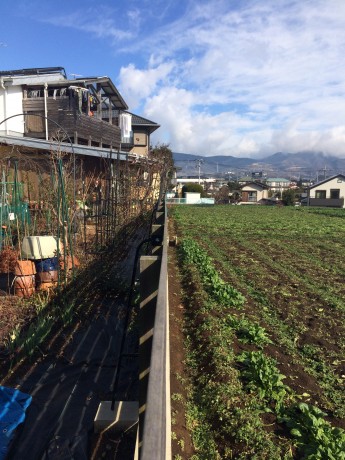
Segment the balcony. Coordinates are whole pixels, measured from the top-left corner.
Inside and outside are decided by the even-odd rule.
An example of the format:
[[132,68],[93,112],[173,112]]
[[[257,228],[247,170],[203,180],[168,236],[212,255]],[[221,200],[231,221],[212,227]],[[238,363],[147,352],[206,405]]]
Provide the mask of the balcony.
[[344,206],[344,196],[340,198],[335,199],[329,198],[309,198],[309,206],[326,207],[343,208]]
[[[72,104],[68,97],[60,97],[55,99],[51,98],[47,98],[48,138],[52,138],[64,140],[65,133],[72,139],[75,144],[98,146],[112,146],[113,149],[119,149],[121,140],[121,131],[119,127],[97,118],[94,116],[92,117],[80,112],[76,106]],[[25,136],[37,138],[46,138],[44,114],[45,114],[44,102],[44,98],[38,97],[30,99],[24,99],[23,104],[23,111],[27,114],[25,118]],[[66,132],[59,132],[59,129],[55,122]],[[35,114],[40,115],[42,117],[35,116]]]

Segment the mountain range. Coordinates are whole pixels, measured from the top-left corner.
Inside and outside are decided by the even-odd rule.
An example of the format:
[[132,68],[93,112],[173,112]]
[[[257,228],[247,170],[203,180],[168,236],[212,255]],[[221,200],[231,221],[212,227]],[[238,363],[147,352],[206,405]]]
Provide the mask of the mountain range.
[[343,157],[327,155],[321,152],[308,152],[288,153],[278,152],[274,154],[261,159],[246,158],[242,158],[231,156],[204,156],[181,153],[173,153],[174,162],[177,169],[177,177],[194,176],[199,176],[199,166],[201,176],[219,176],[237,178],[248,175],[250,175],[254,172],[260,172],[267,177],[284,177],[294,179],[322,179],[338,173],[345,173],[345,153]]

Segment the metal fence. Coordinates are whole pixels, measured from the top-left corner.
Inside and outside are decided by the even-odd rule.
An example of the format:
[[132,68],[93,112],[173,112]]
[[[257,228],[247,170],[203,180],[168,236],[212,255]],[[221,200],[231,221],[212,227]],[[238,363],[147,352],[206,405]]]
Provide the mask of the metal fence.
[[200,205],[214,205],[215,203],[215,199],[213,198],[200,198],[199,200],[191,202],[188,202],[186,198],[167,198],[166,200],[166,204],[175,204]]

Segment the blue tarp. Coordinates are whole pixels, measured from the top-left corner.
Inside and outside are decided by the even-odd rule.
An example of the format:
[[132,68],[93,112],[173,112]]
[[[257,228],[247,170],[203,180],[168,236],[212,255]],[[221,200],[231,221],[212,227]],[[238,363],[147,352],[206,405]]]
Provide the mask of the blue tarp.
[[14,431],[18,425],[24,421],[25,417],[25,412],[32,400],[31,396],[16,389],[8,388],[0,386],[0,460],[5,459],[9,444],[14,434]]

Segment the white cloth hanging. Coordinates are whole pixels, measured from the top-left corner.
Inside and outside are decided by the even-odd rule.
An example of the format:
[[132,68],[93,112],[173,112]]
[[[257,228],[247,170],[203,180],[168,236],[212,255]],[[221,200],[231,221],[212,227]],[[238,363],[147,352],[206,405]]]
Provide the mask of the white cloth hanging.
[[129,138],[131,136],[132,130],[132,115],[128,113],[121,113],[119,117],[119,125],[121,129],[122,135],[122,137],[127,138]]

